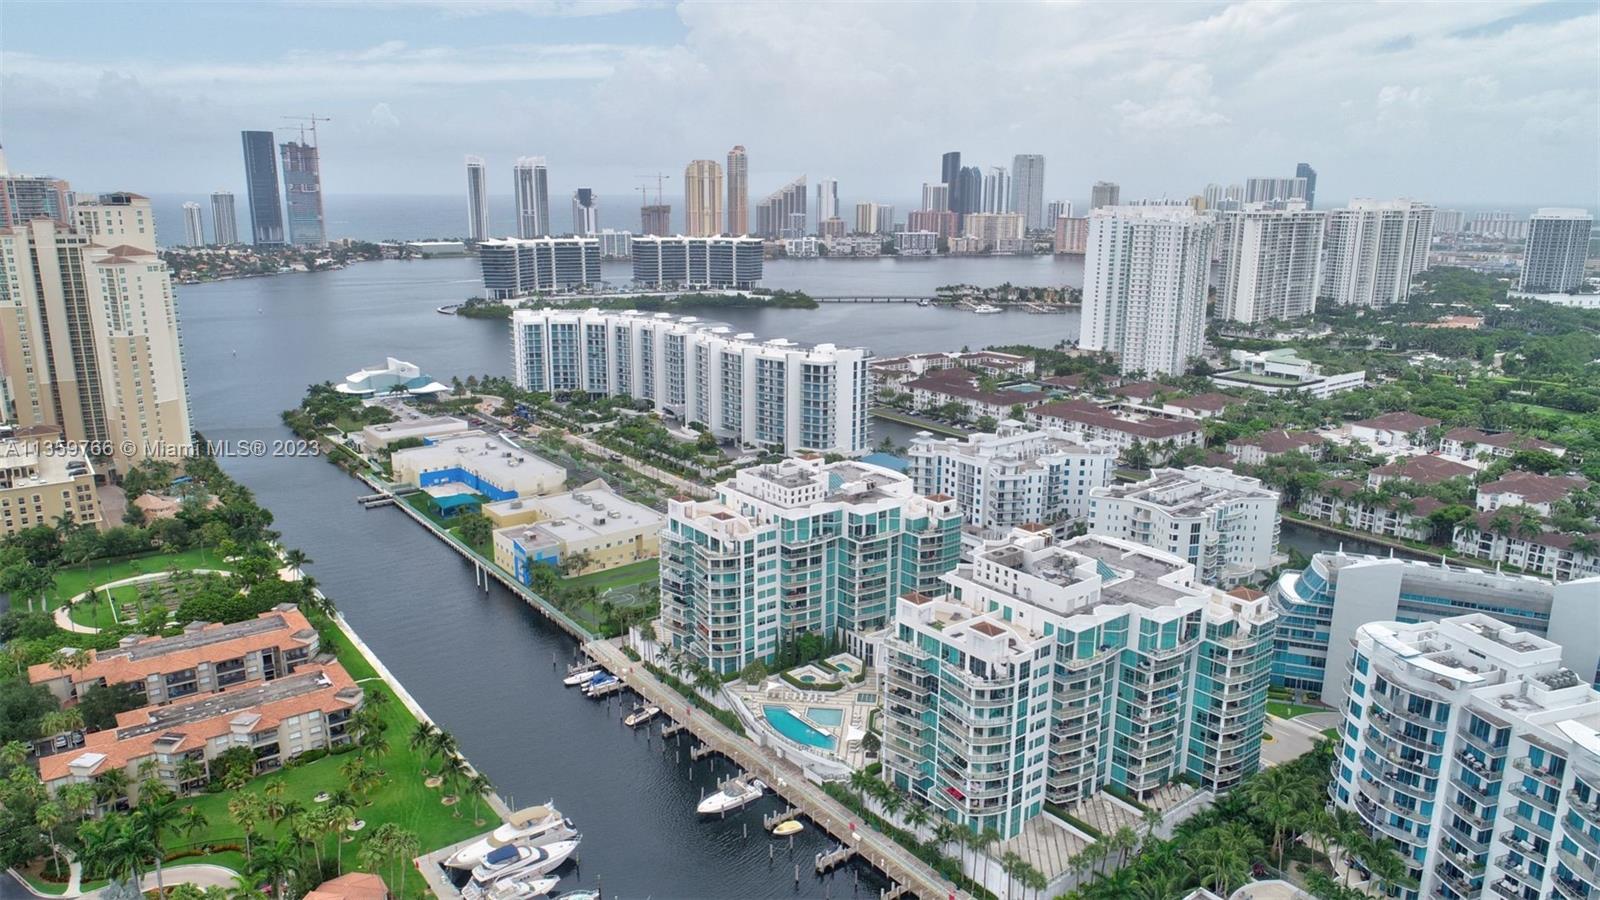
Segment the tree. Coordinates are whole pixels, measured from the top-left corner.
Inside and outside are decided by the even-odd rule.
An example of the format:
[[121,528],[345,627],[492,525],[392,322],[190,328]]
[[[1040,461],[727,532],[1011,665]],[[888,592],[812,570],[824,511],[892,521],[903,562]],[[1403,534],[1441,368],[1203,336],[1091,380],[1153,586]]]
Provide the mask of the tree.
[[129,682],[110,685],[91,687],[81,692],[77,709],[82,719],[82,727],[89,731],[99,731],[116,726],[116,715],[145,705],[142,697]]
[[493,790],[493,785],[487,777],[482,772],[475,772],[468,781],[466,787],[472,798],[474,817],[474,824],[479,825],[485,824],[480,812],[481,805],[486,794]]
[[1130,469],[1143,470],[1150,468],[1151,460],[1150,454],[1143,444],[1136,439],[1123,453],[1123,461]]
[[142,797],[141,802],[132,817],[141,833],[153,851],[158,896],[164,895],[163,864],[166,838],[173,831],[181,829],[184,815],[173,804],[151,797]]
[[230,816],[244,834],[246,862],[250,864],[252,857],[254,835],[261,821],[266,815],[265,803],[260,795],[248,792],[239,792],[228,800],[227,806]]
[[58,708],[54,695],[45,686],[30,684],[26,679],[10,679],[0,682],[0,744],[15,741],[30,741],[40,736],[43,718]]

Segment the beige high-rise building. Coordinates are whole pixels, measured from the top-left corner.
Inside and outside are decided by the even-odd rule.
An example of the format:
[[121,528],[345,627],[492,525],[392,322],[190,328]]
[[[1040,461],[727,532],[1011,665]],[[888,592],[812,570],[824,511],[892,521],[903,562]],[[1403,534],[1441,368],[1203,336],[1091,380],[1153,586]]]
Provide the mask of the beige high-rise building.
[[698,237],[717,236],[722,220],[722,170],[719,164],[711,160],[694,160],[685,169],[685,234]]
[[35,438],[0,441],[0,536],[8,536],[28,528],[41,525],[54,526],[62,516],[76,524],[100,527],[103,523],[94,483],[93,469],[83,453],[68,453],[65,448],[46,448]]
[[45,218],[0,230],[0,403],[5,403],[5,419],[24,429],[54,429],[68,443],[82,446],[100,467],[121,473],[148,456],[180,461],[190,445],[191,427],[173,287],[167,265],[157,256],[154,220],[147,198],[120,192],[78,204],[73,213],[78,228],[65,228]]
[[749,235],[748,164],[745,148],[740,144],[730,150],[727,157],[727,204],[726,213],[727,223],[726,232],[734,236]]

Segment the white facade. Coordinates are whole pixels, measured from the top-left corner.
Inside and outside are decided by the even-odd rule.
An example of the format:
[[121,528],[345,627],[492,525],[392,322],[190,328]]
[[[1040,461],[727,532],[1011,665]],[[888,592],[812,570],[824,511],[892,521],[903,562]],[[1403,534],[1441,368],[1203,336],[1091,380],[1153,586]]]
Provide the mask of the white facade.
[[545,158],[540,156],[517,158],[513,169],[515,202],[517,225],[517,237],[527,239],[549,236],[550,232],[548,175]]
[[1371,622],[1358,628],[1350,653],[1352,676],[1341,703],[1344,718],[1330,798],[1358,815],[1369,833],[1392,844],[1408,864],[1420,897],[1584,898],[1600,887],[1600,695],[1581,676],[1561,664],[1561,646],[1478,613],[1429,623]]
[[579,188],[574,191],[572,199],[572,231],[575,236],[595,236],[599,230],[599,196],[590,188]]
[[1343,373],[1325,374],[1320,366],[1298,357],[1292,347],[1259,352],[1234,349],[1231,354],[1238,368],[1213,375],[1211,380],[1221,386],[1250,389],[1270,394],[1298,392],[1320,399],[1366,386],[1364,370]]
[[1297,200],[1303,201],[1307,199],[1308,187],[1308,179],[1304,177],[1252,177],[1247,179],[1244,189],[1243,202],[1247,204]]
[[600,247],[598,239],[581,237],[543,238],[486,240],[479,243],[479,262],[486,296],[492,299],[512,299],[543,292],[570,290],[596,284],[601,280]]
[[1587,210],[1571,208],[1541,208],[1530,218],[1527,244],[1519,286],[1521,291],[1562,293],[1575,290],[1582,285],[1585,261],[1587,257],[1593,220]]
[[599,239],[600,252],[602,260],[615,260],[630,259],[632,254],[631,245],[633,236],[630,232],[612,229],[601,229],[595,236]]
[[1209,259],[1214,229],[1211,221],[1185,206],[1112,207],[1095,210],[1090,216],[1079,340],[1080,349],[1110,352],[1118,357],[1122,373],[1183,374],[1190,359],[1201,354],[1204,337]]
[[1081,434],[1052,429],[1043,431],[1029,430],[1014,422],[1004,422],[995,433],[973,433],[964,440],[919,435],[910,444],[908,473],[921,493],[954,496],[969,526],[985,537],[999,537],[1017,526],[1033,524],[1050,526],[1057,530],[1087,518],[1091,490],[1111,484],[1118,449],[1110,442],[1084,440]]
[[869,443],[870,351],[825,344],[807,347],[782,339],[763,340],[694,318],[658,313],[545,310],[515,310],[512,320],[514,377],[519,388],[535,391],[581,391],[604,395],[626,395],[651,402],[659,412],[706,425],[716,436],[752,446],[776,446],[787,452],[806,450],[855,454],[866,452]]
[[808,235],[803,237],[787,238],[782,241],[785,256],[792,258],[816,258],[819,254],[819,241],[817,237]]
[[1012,204],[1012,178],[1006,167],[992,166],[988,174],[983,176],[982,186],[983,194],[981,211],[987,213],[1009,213],[1014,211]]
[[211,201],[213,225],[213,235],[215,243],[220,246],[227,246],[238,242],[234,195],[230,192],[220,191],[211,193]]
[[486,241],[490,236],[488,213],[488,193],[485,161],[481,157],[469,155],[465,159],[467,186],[468,214],[468,241]]
[[897,253],[902,256],[932,256],[937,254],[937,247],[938,237],[937,233],[929,231],[901,231],[894,234],[894,245]]
[[[633,282],[641,286],[659,288],[683,288],[748,289],[757,286],[763,275],[763,242],[760,238],[723,236],[706,237],[651,235],[638,235],[631,240]],[[803,236],[799,231],[790,236]]]
[[828,178],[821,178],[816,185],[816,216],[819,223],[827,219],[839,217],[838,183],[836,179]]
[[1407,301],[1413,277],[1427,268],[1427,258],[1432,232],[1433,207],[1407,200],[1379,201],[1357,198],[1345,208],[1329,211],[1321,297],[1342,305],[1383,306]]
[[1217,242],[1222,271],[1217,310],[1218,317],[1248,324],[1291,319],[1311,314],[1320,289],[1325,213],[1306,209],[1301,202],[1288,208],[1273,209],[1257,206],[1219,214]]
[[1227,469],[1194,466],[1183,469],[1155,469],[1145,481],[1097,488],[1090,491],[1089,530],[1094,534],[1131,540],[1173,554],[1195,566],[1201,580],[1209,584],[1234,583],[1271,568],[1280,530],[1279,493],[1263,487],[1258,479],[1237,475]]
[[206,245],[204,234],[203,218],[200,204],[193,202],[185,202],[182,206],[185,228],[186,247],[201,247]]

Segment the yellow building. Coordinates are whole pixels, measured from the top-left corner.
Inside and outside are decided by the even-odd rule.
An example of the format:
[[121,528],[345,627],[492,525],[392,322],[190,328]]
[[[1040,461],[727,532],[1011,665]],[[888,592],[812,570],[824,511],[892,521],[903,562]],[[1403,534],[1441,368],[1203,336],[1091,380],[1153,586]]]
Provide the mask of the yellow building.
[[576,557],[585,561],[568,575],[590,574],[659,556],[659,533],[665,521],[665,515],[615,494],[605,482],[597,479],[570,493],[503,501],[483,506],[483,512],[497,527],[493,539],[495,563],[527,585],[531,580],[532,566],[539,563],[557,566]]
[[7,536],[33,526],[54,524],[62,515],[79,524],[101,527],[103,523],[94,484],[94,472],[91,464],[81,453],[70,457],[63,452],[53,453],[35,441],[0,440],[0,536]]

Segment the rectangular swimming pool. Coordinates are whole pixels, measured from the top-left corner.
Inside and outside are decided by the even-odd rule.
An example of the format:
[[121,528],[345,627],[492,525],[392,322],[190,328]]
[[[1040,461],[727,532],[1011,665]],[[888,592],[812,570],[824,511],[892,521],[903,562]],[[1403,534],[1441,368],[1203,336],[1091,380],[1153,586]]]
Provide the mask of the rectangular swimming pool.
[[843,709],[822,707],[811,707],[806,709],[806,716],[813,722],[820,725],[831,727],[836,727],[842,724],[844,714]]

